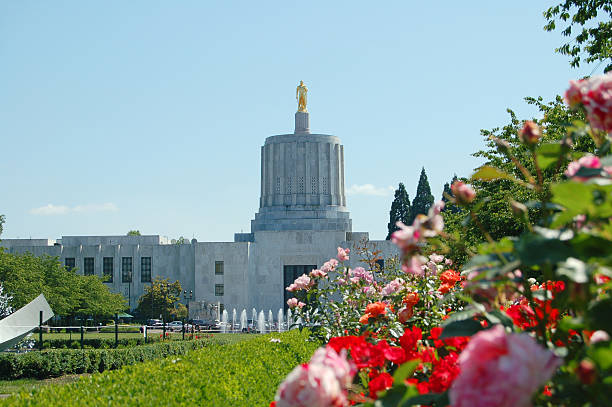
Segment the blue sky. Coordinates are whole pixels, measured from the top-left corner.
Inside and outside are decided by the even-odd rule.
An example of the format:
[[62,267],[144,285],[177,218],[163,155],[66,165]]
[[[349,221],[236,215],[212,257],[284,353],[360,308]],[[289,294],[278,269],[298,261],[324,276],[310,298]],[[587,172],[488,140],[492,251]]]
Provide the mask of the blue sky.
[[4,238],[58,238],[62,235],[111,235],[138,228],[143,234],[194,237],[201,241],[232,241],[234,232],[247,231],[259,204],[259,149],[267,136],[292,132],[296,85],[301,79],[308,85],[311,131],[339,136],[345,147],[347,200],[355,231],[370,231],[370,238],[384,238],[394,188],[402,181],[413,199],[421,167],[425,167],[434,194],[438,200],[443,186],[455,173],[466,177],[480,162],[469,155],[484,145],[478,130],[506,124],[508,106],[525,119],[535,113],[522,101],[525,96],[552,98],[566,89],[568,80],[592,73],[594,65],[571,70],[566,57],[553,53],[563,40],[559,33],[545,33],[542,13],[553,1],[387,2],[288,2],[120,1],[86,2],[78,1],[0,1],[0,212],[6,215]]

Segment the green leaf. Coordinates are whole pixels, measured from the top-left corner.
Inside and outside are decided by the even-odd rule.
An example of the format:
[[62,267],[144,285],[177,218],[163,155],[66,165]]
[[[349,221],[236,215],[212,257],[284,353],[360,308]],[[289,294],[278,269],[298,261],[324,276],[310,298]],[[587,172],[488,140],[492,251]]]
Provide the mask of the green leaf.
[[536,149],[536,154],[539,166],[544,170],[556,163],[561,155],[562,151],[562,146],[556,142],[555,144],[549,143],[539,145]]
[[419,363],[419,360],[413,360],[400,365],[397,369],[393,375],[394,384],[398,385],[403,384],[408,377],[412,376],[415,370]]
[[490,181],[501,179],[505,179],[510,180],[515,182],[519,181],[515,177],[497,168],[489,166],[483,166],[478,169],[471,177],[473,180]]
[[445,339],[453,337],[467,336],[471,336],[480,331],[484,329],[481,324],[477,321],[473,319],[464,319],[466,320],[454,321],[443,325],[443,330],[440,336],[440,339]]
[[399,407],[418,405],[432,405],[437,407],[440,406],[446,406],[449,404],[448,391],[443,393],[431,393],[425,394],[410,398],[400,405]]
[[600,345],[596,346],[591,349],[589,353],[591,357],[601,370],[607,370],[612,368],[612,350],[610,347],[610,343]]
[[540,235],[534,234],[525,234],[515,243],[516,252],[523,265],[529,266],[538,265],[544,263],[550,263],[555,264],[565,260],[572,255],[571,247],[557,239],[548,239]]

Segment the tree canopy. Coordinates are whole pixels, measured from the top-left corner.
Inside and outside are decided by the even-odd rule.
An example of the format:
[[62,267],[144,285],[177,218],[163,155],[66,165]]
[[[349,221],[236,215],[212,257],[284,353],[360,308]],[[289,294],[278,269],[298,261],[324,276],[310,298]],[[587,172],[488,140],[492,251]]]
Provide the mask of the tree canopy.
[[564,26],[561,32],[564,36],[572,39],[554,51],[570,57],[570,66],[579,67],[582,61],[588,62],[601,61],[606,63],[605,72],[612,70],[612,0],[566,0],[547,9],[544,13],[547,23],[544,28],[547,32],[557,29],[557,23]]
[[81,316],[106,317],[122,311],[126,308],[126,300],[119,294],[112,293],[98,276],[85,276],[77,274],[75,269],[69,271],[61,265],[57,257],[46,256],[38,257],[29,253],[23,254],[11,254],[0,250],[0,278],[8,295],[12,296],[9,304],[16,309],[22,307],[42,293],[46,298],[55,314],[69,318]]
[[388,234],[386,238],[388,241],[391,237],[391,234],[399,228],[395,225],[399,221],[408,224],[411,214],[411,206],[409,196],[403,183],[399,183],[399,187],[395,192],[395,197],[392,203],[390,213],[390,219],[388,225]]
[[127,236],[141,236],[141,232],[138,230],[131,230],[127,232]]
[[185,306],[179,303],[182,287],[178,280],[172,283],[166,278],[156,277],[149,286],[144,286],[144,293],[139,299],[136,311],[141,318],[159,318],[160,314],[167,321],[170,317],[177,318],[182,318],[186,316],[187,310]]
[[423,167],[422,169],[419,180],[415,197],[412,202],[411,209],[411,215],[409,221],[411,225],[418,214],[427,214],[427,213],[433,204],[434,200],[425,170]]

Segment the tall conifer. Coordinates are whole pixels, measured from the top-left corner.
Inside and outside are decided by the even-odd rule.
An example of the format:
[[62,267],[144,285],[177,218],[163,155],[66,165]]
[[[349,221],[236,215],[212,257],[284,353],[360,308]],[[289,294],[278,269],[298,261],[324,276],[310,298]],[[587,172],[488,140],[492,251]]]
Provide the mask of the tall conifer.
[[415,198],[412,202],[412,206],[411,215],[409,221],[411,225],[418,214],[426,214],[433,204],[434,198],[431,192],[430,186],[424,168],[422,168]]
[[450,183],[445,183],[441,200],[445,203],[445,207],[444,210],[448,210],[452,212],[453,213],[460,211],[460,208],[450,202],[448,197],[452,197],[454,196],[451,189],[451,185],[456,181],[459,179],[455,173]]
[[407,224],[410,217],[411,207],[409,196],[406,191],[404,184],[400,183],[398,188],[395,192],[395,198],[391,205],[390,216],[390,220],[388,224],[388,234],[386,238],[389,241],[392,233],[398,229],[395,222],[400,221]]

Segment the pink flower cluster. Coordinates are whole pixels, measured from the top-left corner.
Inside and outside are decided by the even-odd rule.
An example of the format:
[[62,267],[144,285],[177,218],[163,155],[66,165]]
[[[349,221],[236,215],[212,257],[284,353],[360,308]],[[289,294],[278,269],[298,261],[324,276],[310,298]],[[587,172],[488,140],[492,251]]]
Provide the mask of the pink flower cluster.
[[346,248],[346,249],[339,247],[337,249],[338,254],[337,255],[338,260],[343,262],[349,260],[349,257],[350,249]]
[[338,353],[331,347],[317,349],[308,364],[299,365],[288,375],[284,382],[280,385],[275,397],[276,407],[343,407],[348,405],[347,390],[353,380],[356,370],[354,364],[346,359],[346,349]]
[[314,282],[310,277],[305,274],[303,274],[303,275],[299,277],[291,284],[286,289],[287,291],[292,292],[298,291],[301,290],[307,290],[311,288],[314,284]]
[[300,301],[299,302],[297,298],[289,298],[291,299],[287,300],[287,306],[288,304],[289,308],[293,308],[297,307],[301,309],[302,308],[306,305],[306,304]]
[[364,281],[369,284],[373,283],[374,278],[372,272],[364,269],[363,267],[357,267],[354,269],[349,269],[348,275],[351,282],[355,284],[361,282],[359,281]]
[[441,212],[445,206],[444,202],[440,201],[432,206],[427,215],[419,214],[415,219],[412,225],[408,226],[401,222],[396,222],[399,229],[392,234],[391,239],[402,251],[402,269],[405,273],[419,276],[423,276],[424,272],[422,267],[426,259],[418,254],[421,246],[425,244],[424,238],[438,236],[443,230],[444,224]]
[[481,406],[515,407],[526,407],[531,405],[531,397],[536,390],[549,380],[557,368],[563,362],[550,351],[537,344],[534,339],[527,334],[507,334],[504,327],[499,324],[490,329],[482,331],[474,335],[467,346],[460,355],[458,360],[460,371],[450,390],[450,402],[453,407]]
[[598,157],[590,154],[588,154],[575,161],[569,163],[565,175],[576,180],[583,182],[587,180],[592,177],[585,177],[575,176],[581,168],[594,169],[601,169],[600,176],[612,176],[612,167],[602,167],[602,163]]
[[324,263],[322,267],[321,266],[321,271],[327,273],[335,271],[335,270],[339,263],[336,259],[333,258],[328,261],[329,262]]
[[405,282],[404,280],[400,278],[396,278],[383,287],[382,292],[381,290],[382,295],[386,296],[394,294],[401,290],[404,286]]
[[602,130],[608,133],[612,133],[612,71],[600,76],[596,76],[586,79],[574,81],[570,81],[570,88],[566,91],[565,96],[567,103],[571,106],[582,104],[585,108],[587,116],[592,128]]

